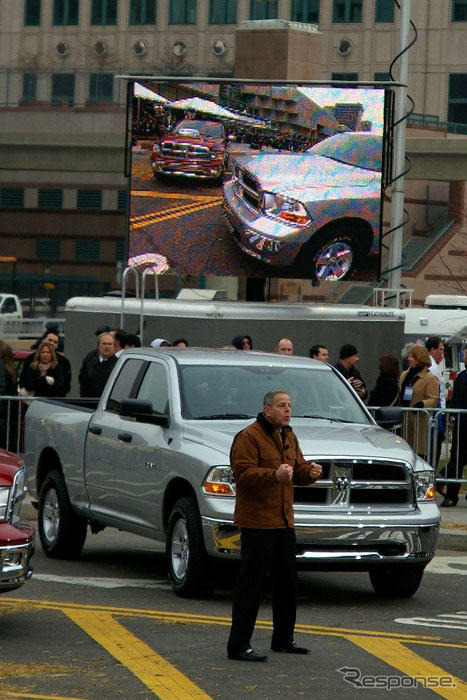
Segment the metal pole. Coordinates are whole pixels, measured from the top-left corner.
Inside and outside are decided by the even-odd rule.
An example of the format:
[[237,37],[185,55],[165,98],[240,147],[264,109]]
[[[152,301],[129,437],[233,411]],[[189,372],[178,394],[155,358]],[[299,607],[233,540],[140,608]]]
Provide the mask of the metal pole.
[[[399,177],[392,186],[391,229],[394,229],[390,237],[389,264],[389,271],[388,287],[393,290],[401,288],[401,273],[404,207],[404,177]],[[406,122],[403,118],[407,111],[407,89],[408,73],[408,51],[404,51],[399,60],[399,66],[398,81],[405,86],[396,87],[395,108],[395,115],[393,177],[405,171]],[[409,35],[411,0],[400,0],[399,54],[403,51],[409,42]],[[397,295],[392,294],[388,300],[388,304],[393,307],[398,307],[398,299]]]

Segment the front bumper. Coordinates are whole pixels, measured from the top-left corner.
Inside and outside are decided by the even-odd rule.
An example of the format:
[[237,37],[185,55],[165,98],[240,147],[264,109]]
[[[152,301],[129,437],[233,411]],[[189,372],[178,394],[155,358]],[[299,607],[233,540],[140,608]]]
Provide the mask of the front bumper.
[[[343,569],[350,568],[364,568],[379,562],[384,563],[406,562],[411,563],[427,563],[434,557],[439,531],[439,521],[426,523],[360,524],[353,526],[343,524],[295,525],[297,544],[297,564],[324,569],[329,568]],[[203,516],[202,523],[204,538],[208,554],[219,557],[230,558],[238,558],[240,551],[240,531],[231,523]]]
[[18,588],[31,578],[32,574],[32,569],[30,562],[32,556],[34,552],[34,530],[31,526],[21,522],[17,527],[7,524],[2,524],[0,529],[1,533],[0,546],[0,592],[10,591]]
[[163,160],[156,160],[152,162],[152,167],[154,175],[158,174],[198,178],[201,179],[210,179],[220,177],[223,172],[223,165],[222,161],[201,162],[173,160],[175,161]]

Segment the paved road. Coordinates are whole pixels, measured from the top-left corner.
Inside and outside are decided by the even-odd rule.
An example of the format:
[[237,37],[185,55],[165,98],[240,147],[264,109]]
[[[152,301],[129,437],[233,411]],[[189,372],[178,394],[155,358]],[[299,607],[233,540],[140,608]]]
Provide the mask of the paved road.
[[[297,639],[312,649],[310,656],[298,658],[271,653],[265,665],[227,661],[225,651],[232,595],[232,576],[226,576],[210,600],[186,600],[175,597],[167,583],[162,548],[143,538],[110,529],[88,538],[81,560],[71,562],[47,559],[39,548],[34,559],[35,572],[32,581],[20,590],[0,597],[1,630],[0,643],[0,698],[80,700],[138,700],[239,699],[296,700],[302,698],[361,697],[362,687],[370,698],[391,684],[396,698],[466,697],[467,614],[465,610],[466,554],[444,551],[429,568],[417,596],[407,601],[381,601],[375,597],[366,574],[312,573],[300,574]],[[268,650],[271,631],[271,610],[267,594],[253,641],[258,650]]]

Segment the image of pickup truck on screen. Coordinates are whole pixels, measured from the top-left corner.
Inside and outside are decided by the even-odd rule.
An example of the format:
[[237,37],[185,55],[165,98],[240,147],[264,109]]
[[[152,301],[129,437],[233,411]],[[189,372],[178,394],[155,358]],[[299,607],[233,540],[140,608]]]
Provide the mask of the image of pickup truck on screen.
[[374,133],[348,131],[328,137],[301,153],[263,153],[238,156],[232,164],[232,176],[223,186],[223,208],[227,222],[236,242],[244,253],[274,267],[292,268],[297,277],[321,280],[342,280],[363,266],[372,268],[371,276],[377,279],[379,264],[381,217],[381,197],[383,136]]
[[214,121],[185,119],[181,121],[165,136],[157,143],[153,145],[151,160],[152,170],[156,177],[171,175],[178,176],[187,176],[202,179],[212,179],[221,182],[226,168],[228,156],[227,148],[228,140],[223,124]]

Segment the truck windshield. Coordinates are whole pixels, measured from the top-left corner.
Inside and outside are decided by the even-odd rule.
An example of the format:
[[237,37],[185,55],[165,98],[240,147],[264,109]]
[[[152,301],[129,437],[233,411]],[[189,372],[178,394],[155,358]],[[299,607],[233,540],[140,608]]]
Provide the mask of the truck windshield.
[[293,417],[314,418],[321,418],[334,421],[369,423],[370,420],[345,383],[334,372],[304,367],[274,367],[217,365],[184,365],[181,370],[182,414],[185,419],[215,419],[254,418],[262,409],[262,404],[265,394],[270,391],[283,390],[291,396]]

